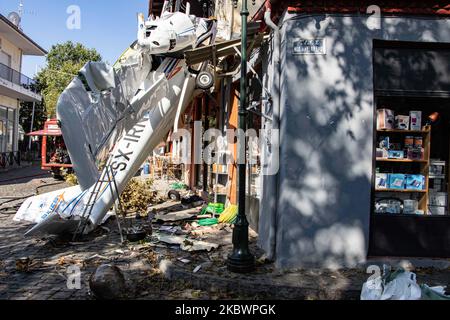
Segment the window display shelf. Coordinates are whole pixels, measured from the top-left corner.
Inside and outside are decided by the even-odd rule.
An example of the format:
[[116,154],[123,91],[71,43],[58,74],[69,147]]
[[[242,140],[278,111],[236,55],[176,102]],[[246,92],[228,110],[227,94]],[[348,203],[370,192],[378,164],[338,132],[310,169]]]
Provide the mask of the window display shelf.
[[380,217],[406,217],[422,219],[426,219],[435,218],[440,219],[445,218],[449,219],[450,217],[450,215],[439,215],[421,214],[401,213],[394,213],[396,214],[390,213],[376,213],[376,216]]
[[409,130],[391,129],[385,129],[377,130],[378,133],[385,133],[383,134],[390,133],[395,133],[414,134],[428,134],[430,131],[429,127],[426,127],[425,130]]
[[376,192],[390,192],[407,193],[427,193],[427,190],[418,190],[400,189],[375,189]]
[[427,163],[430,161],[426,160],[421,160],[403,159],[398,159],[380,158],[376,158],[376,161],[379,162],[392,162],[409,163]]

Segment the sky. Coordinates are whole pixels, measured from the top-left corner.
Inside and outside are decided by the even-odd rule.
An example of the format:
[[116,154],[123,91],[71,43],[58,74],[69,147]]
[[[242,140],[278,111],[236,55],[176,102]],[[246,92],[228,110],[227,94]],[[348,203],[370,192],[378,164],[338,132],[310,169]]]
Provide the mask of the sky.
[[[137,29],[137,14],[141,12],[146,14],[148,10],[148,0],[22,0],[24,6],[21,26],[24,32],[42,47],[48,51],[52,45],[70,40],[74,42],[79,42],[89,48],[95,48],[107,62],[114,63],[124,50],[136,39]],[[34,76],[37,70],[45,65],[45,57],[38,57],[24,56],[22,69],[22,73],[30,77]],[[12,11],[18,11],[20,0],[0,0],[0,13],[6,16]],[[67,13],[68,8],[74,5],[80,8],[80,29],[75,28],[77,20],[73,20],[73,11]],[[71,29],[67,27],[67,21],[72,22]]]

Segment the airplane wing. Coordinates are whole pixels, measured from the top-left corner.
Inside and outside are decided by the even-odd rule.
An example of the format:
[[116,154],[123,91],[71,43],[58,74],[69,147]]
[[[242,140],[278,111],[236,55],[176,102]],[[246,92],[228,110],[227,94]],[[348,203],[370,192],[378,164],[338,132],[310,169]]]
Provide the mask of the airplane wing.
[[[137,52],[128,53],[124,62],[116,64],[114,68],[104,63],[94,62],[87,63],[62,94],[57,104],[57,115],[72,162],[81,187],[85,190],[95,183],[99,176],[98,169],[105,161],[110,151],[124,130],[131,128],[136,120],[136,110],[132,109],[131,101],[150,72],[151,66],[151,55],[143,55]],[[135,112],[135,117],[129,115]]]

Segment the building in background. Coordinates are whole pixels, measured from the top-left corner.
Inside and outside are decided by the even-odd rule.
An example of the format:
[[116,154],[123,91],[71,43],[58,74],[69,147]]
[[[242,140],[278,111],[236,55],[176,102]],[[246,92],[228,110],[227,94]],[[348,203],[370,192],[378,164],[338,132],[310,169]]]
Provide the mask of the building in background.
[[0,14],[0,168],[13,164],[16,160],[20,159],[19,150],[19,110],[21,101],[28,102],[39,102],[43,99],[37,91],[34,81],[21,73],[22,63],[22,59],[24,55],[38,56],[45,56],[47,52],[23,32],[20,27],[20,18],[17,14],[13,13],[6,17]]

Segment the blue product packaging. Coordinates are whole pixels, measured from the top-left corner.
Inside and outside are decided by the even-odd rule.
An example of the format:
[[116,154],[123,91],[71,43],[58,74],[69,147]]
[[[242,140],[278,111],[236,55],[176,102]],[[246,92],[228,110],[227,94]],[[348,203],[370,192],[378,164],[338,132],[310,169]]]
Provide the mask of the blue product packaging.
[[407,175],[406,180],[406,189],[409,190],[425,190],[425,176],[421,175]]
[[389,174],[389,189],[392,189],[401,190],[405,189],[406,179],[405,175],[403,174]]
[[388,158],[391,159],[403,159],[405,154],[404,155],[404,151],[400,150],[389,150],[388,153]]

